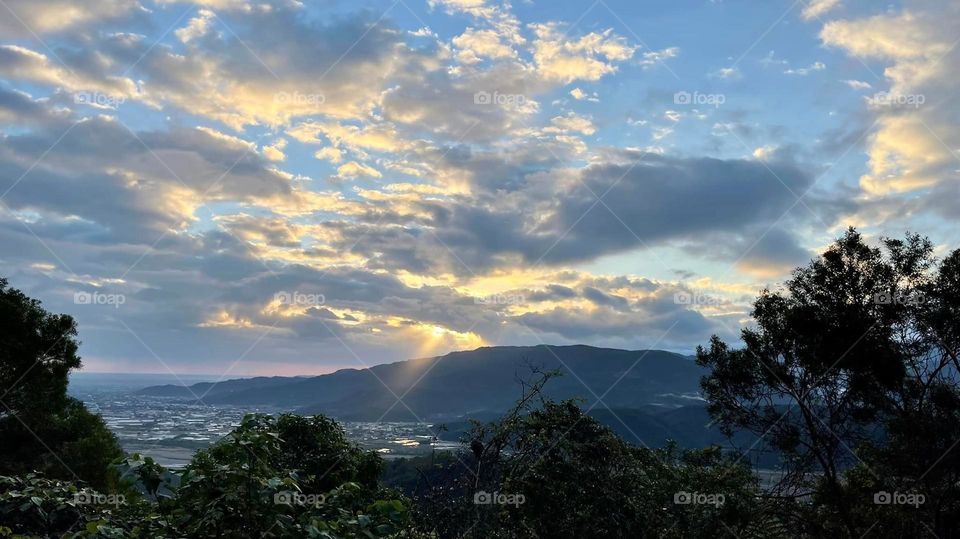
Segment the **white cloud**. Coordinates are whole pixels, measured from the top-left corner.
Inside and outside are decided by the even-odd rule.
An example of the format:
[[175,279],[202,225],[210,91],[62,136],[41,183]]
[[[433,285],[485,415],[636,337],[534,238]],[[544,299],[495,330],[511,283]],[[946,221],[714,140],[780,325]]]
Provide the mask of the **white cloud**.
[[775,51],[771,50],[764,58],[758,62],[765,67],[768,67],[772,65],[776,65],[785,66],[789,64],[787,60],[775,57]]
[[668,59],[677,57],[681,50],[677,47],[669,47],[658,51],[649,51],[642,53],[639,62],[639,64],[645,68],[649,68],[663,63]]
[[710,74],[712,75],[710,76],[725,79],[733,79],[738,78],[742,75],[739,70],[735,65],[730,67],[722,68]]
[[873,86],[867,82],[858,80],[842,80],[842,82],[851,88],[857,90],[869,89]]
[[599,97],[597,92],[588,93],[580,88],[573,88],[569,93],[574,99],[579,100],[584,100],[592,102],[599,102]]
[[480,30],[468,28],[464,33],[453,38],[452,42],[458,50],[458,59],[462,62],[468,64],[474,64],[485,58],[494,60],[515,57],[515,52],[511,46],[503,41],[499,33],[490,29]]
[[806,20],[818,19],[821,16],[835,9],[841,4],[841,0],[812,0],[807,2],[802,11],[802,17]]
[[595,81],[606,75],[617,71],[616,63],[629,60],[637,48],[627,44],[625,39],[616,35],[610,29],[603,32],[593,32],[576,39],[566,36],[555,23],[531,24],[536,36],[533,45],[533,56],[539,74],[547,79],[567,83],[577,80]]
[[[955,74],[960,65],[960,51],[954,46],[960,27],[960,6],[952,4],[949,8],[923,0],[912,0],[900,11],[891,11],[858,19],[829,21],[819,34],[826,45],[837,47],[858,58],[885,61],[889,63],[883,72],[890,85],[889,89],[869,97],[870,111],[876,116],[877,128],[868,138],[869,171],[860,178],[861,187],[868,197],[881,197],[909,191],[945,189],[956,181],[957,160],[954,152],[960,143],[953,119],[960,113],[955,97],[960,89]],[[941,194],[930,202],[935,206],[947,198]]]
[[287,144],[286,139],[281,138],[274,141],[273,145],[265,146],[262,150],[264,157],[271,161],[279,162],[284,160],[286,157],[283,151]]
[[350,161],[338,167],[337,174],[342,177],[353,178],[359,176],[365,176],[377,178],[383,177],[382,175],[377,169],[354,161]]
[[821,71],[826,69],[826,65],[821,62],[817,61],[809,66],[804,68],[790,69],[785,70],[784,74],[790,75],[805,76],[813,72],[817,71]]
[[318,159],[327,160],[333,163],[340,163],[343,159],[343,152],[338,148],[332,146],[323,148],[315,152],[314,156]]
[[589,117],[579,115],[573,112],[569,112],[566,116],[558,116],[551,119],[551,126],[545,128],[544,131],[554,133],[579,133],[585,135],[592,135],[597,131]]

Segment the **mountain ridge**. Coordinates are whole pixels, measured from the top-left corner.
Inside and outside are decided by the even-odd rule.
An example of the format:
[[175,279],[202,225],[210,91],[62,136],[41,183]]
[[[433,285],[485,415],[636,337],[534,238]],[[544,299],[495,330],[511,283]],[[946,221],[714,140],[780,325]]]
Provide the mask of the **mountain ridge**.
[[519,397],[522,387],[519,381],[534,375],[534,368],[542,371],[559,370],[562,375],[546,384],[545,393],[553,399],[579,398],[590,404],[601,404],[619,408],[635,408],[647,405],[675,408],[690,404],[699,399],[699,378],[707,372],[688,356],[661,350],[626,350],[578,345],[539,345],[482,347],[473,350],[456,351],[440,356],[411,359],[375,365],[367,368],[347,368],[312,377],[258,377],[199,383],[188,386],[164,385],[145,388],[139,394],[201,400],[213,404],[251,405],[273,407],[305,413],[322,413],[342,419],[363,421],[380,420],[431,420],[460,418],[472,413],[504,411]]

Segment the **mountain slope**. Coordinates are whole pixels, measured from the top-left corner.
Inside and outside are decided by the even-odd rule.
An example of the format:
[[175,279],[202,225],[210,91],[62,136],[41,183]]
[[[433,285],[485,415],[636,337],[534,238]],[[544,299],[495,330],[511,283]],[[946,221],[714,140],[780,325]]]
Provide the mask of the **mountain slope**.
[[546,393],[553,399],[582,398],[587,406],[596,403],[598,396],[610,408],[635,408],[650,405],[672,408],[698,403],[699,379],[706,372],[686,356],[664,351],[631,351],[583,346],[541,346],[528,347],[486,347],[471,351],[455,352],[439,357],[410,360],[374,366],[368,369],[347,369],[312,378],[256,378],[195,385],[190,387],[158,386],[141,390],[145,394],[185,398],[203,395],[204,402],[243,405],[273,406],[308,413],[322,413],[345,420],[438,420],[506,410],[522,393],[521,380],[531,379],[531,366],[543,371],[558,369],[563,375],[547,384]]

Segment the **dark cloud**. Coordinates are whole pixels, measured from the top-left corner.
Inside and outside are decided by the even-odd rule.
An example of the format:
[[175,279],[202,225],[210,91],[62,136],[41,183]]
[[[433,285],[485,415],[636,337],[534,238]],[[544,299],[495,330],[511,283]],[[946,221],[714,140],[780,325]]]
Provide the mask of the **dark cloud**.
[[334,224],[341,238],[337,244],[370,256],[375,268],[397,266],[420,272],[433,268],[465,274],[505,264],[538,263],[553,265],[592,260],[604,255],[708,235],[725,234],[747,238],[754,229],[773,224],[796,205],[796,197],[810,187],[813,179],[796,164],[785,162],[763,163],[759,161],[677,158],[648,154],[623,154],[629,160],[589,165],[576,173],[578,177],[554,182],[552,199],[541,198],[542,179],[519,175],[518,188],[510,192],[421,203],[431,219],[408,221],[407,226],[378,230],[374,226],[342,222]]
[[55,109],[47,105],[47,100],[35,100],[28,94],[19,91],[0,88],[0,120],[9,125],[40,125],[52,123],[61,124],[70,111],[62,109]]
[[[752,161],[707,159],[685,159],[646,155],[631,163],[593,165],[584,170],[583,183],[560,201],[554,219],[549,222],[549,230],[560,238],[556,246],[543,256],[548,261],[584,260],[606,253],[712,232],[739,232],[760,223],[773,222],[789,209],[795,199],[795,193],[804,191],[813,180],[794,164],[767,164]],[[604,205],[597,204],[597,197],[602,197]]]
[[607,306],[619,311],[623,311],[628,309],[629,303],[627,299],[619,296],[605,293],[602,291],[593,287],[586,287],[583,291],[583,296],[595,304],[603,306]]
[[529,297],[532,301],[538,302],[556,300],[570,299],[577,296],[577,292],[572,288],[565,286],[556,284],[552,284],[547,286],[545,290],[538,290],[530,294]]

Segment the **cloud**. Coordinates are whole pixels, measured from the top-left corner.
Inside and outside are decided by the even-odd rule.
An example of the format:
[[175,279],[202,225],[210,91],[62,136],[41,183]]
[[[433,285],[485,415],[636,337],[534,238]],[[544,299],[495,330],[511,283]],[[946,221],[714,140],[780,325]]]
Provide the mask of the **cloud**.
[[[747,233],[758,225],[775,222],[794,205],[795,194],[806,191],[813,179],[794,164],[775,160],[769,162],[681,158],[622,151],[617,161],[600,162],[566,172],[567,178],[555,173],[519,175],[509,193],[475,176],[474,189],[483,189],[471,197],[450,196],[443,199],[414,201],[412,211],[388,229],[369,223],[330,222],[323,225],[338,250],[352,246],[356,253],[368,258],[367,264],[376,268],[401,268],[416,273],[476,274],[501,266],[568,264],[628,250],[644,249],[712,232]],[[490,168],[482,155],[458,161],[469,170]],[[518,162],[512,165],[522,170],[531,164]],[[495,168],[493,177],[503,181]]]
[[835,9],[841,5],[841,0],[813,0],[806,3],[801,13],[803,18],[807,20],[817,19],[821,16]]
[[592,102],[599,102],[599,98],[596,92],[588,93],[580,88],[573,88],[569,93],[573,98],[579,101],[585,100]]
[[821,71],[827,68],[824,63],[817,61],[807,67],[794,69],[788,69],[784,70],[784,74],[791,75],[804,76],[808,75],[813,72],[817,71]]
[[263,147],[262,152],[265,158],[271,161],[283,161],[286,157],[283,150],[287,144],[286,139],[276,139],[272,145]]
[[953,45],[960,26],[960,7],[921,0],[906,3],[904,9],[856,19],[828,21],[819,35],[825,44],[845,51],[852,56],[865,60],[878,60],[889,63],[883,73],[890,86],[867,99],[868,110],[878,125],[868,139],[868,172],[859,178],[861,189],[868,198],[886,197],[907,192],[935,193],[956,180],[957,161],[952,149],[960,146],[960,140],[952,127],[960,112],[954,98],[958,89],[954,73],[960,65],[960,52]]
[[520,44],[526,42],[520,31],[520,22],[510,11],[509,4],[499,5],[486,0],[428,0],[428,5],[431,9],[440,6],[444,7],[446,12],[450,14],[466,14],[478,21],[488,25],[508,42]]
[[566,116],[558,116],[551,119],[551,126],[544,129],[545,132],[560,133],[568,133],[572,132],[587,135],[592,135],[597,131],[590,118],[579,115],[573,112],[569,112]]
[[867,82],[858,80],[842,80],[842,82],[851,88],[857,90],[861,90],[873,88],[871,84]]
[[[105,100],[120,100],[136,97],[138,93],[136,85],[131,79],[121,76],[105,75],[104,70],[106,61],[102,58],[70,56],[71,62],[65,65],[62,56],[52,59],[46,55],[18,45],[0,45],[0,76],[9,79],[49,85],[62,88],[69,92],[84,92],[89,99],[91,92],[98,94]],[[96,102],[97,94],[87,101]]]
[[739,70],[736,66],[721,68],[711,74],[711,76],[718,78],[725,79],[734,79],[738,78],[742,75]]
[[464,33],[452,39],[452,43],[458,50],[458,57],[461,63],[473,64],[486,59],[499,59],[515,57],[516,53],[511,46],[503,41],[501,35],[496,31],[488,29],[480,30],[468,28]]
[[5,0],[4,5],[4,13],[0,20],[0,34],[9,37],[29,37],[36,34],[40,35],[72,29],[94,23],[101,23],[107,20],[123,19],[136,10],[142,9],[138,0],[98,0],[97,2],[80,4],[70,0],[50,0],[41,2],[32,0]]
[[339,176],[351,178],[359,176],[366,176],[378,178],[383,176],[377,169],[354,161],[350,161],[338,167],[337,172]]
[[798,237],[778,224],[770,226],[761,225],[749,228],[735,234],[706,232],[702,238],[690,240],[684,249],[693,254],[734,264],[728,271],[736,269],[738,273],[769,282],[781,281],[787,278],[795,268],[806,264],[814,257],[812,253],[800,245]]
[[[677,46],[648,51],[603,25],[583,29],[558,21],[521,22],[508,3],[479,0],[432,0],[439,31],[403,28],[390,16],[291,2],[200,1],[163,37],[154,23],[185,8],[165,0],[142,7],[113,1],[114,15],[78,16],[63,3],[13,4],[43,19],[58,4],[65,16],[47,24],[52,51],[21,40],[0,44],[0,138],[0,194],[9,189],[0,206],[0,269],[58,311],[77,313],[91,365],[149,370],[154,355],[118,324],[119,318],[175,369],[226,367],[248,351],[237,372],[283,368],[318,371],[341,365],[346,349],[378,362],[485,344],[581,341],[632,348],[655,345],[684,350],[744,318],[742,283],[700,282],[698,286],[738,298],[721,306],[681,305],[673,297],[692,285],[633,275],[592,273],[581,268],[625,252],[646,258],[665,248],[733,266],[737,281],[766,278],[802,257],[805,241],[785,231],[807,224],[808,216],[791,214],[765,235],[812,182],[811,173],[773,145],[754,159],[708,158],[678,153],[665,143],[655,154],[625,148],[602,111],[570,111],[591,105],[626,65],[640,74],[680,54]],[[71,299],[77,290],[126,294],[124,311],[79,308]],[[283,291],[325,298],[315,305],[284,304],[275,297]],[[681,114],[661,109],[630,112],[638,117],[667,118],[681,133]],[[519,299],[503,304],[476,300],[496,293]],[[730,247],[706,253],[704,239]]]
[[170,131],[132,131],[119,121],[104,115],[72,122],[65,118],[33,132],[6,136],[0,155],[4,181],[0,186],[7,194],[4,200],[11,208],[80,218],[93,235],[127,242],[149,243],[166,230],[182,230],[195,220],[194,211],[205,202],[227,200],[251,203],[292,199],[297,196],[288,176],[270,167],[249,142],[208,129],[178,129]]
[[52,107],[48,105],[49,99],[35,99],[25,92],[14,90],[7,90],[0,88],[0,120],[11,126],[18,125],[34,126],[38,125],[61,124],[68,118],[70,113],[69,109],[58,107]]
[[[630,156],[632,161],[591,165],[582,172],[583,187],[575,187],[553,212],[554,219],[548,221],[549,229],[561,234],[579,221],[544,257],[549,260],[576,258],[651,244],[710,231],[739,231],[750,225],[778,219],[792,204],[794,197],[790,191],[801,192],[813,182],[810,176],[791,163],[772,163],[768,167],[753,161],[702,159],[683,159],[647,154]],[[596,200],[590,191],[603,196],[605,206],[591,208]]]
[[533,43],[533,57],[539,74],[547,79],[567,83],[578,80],[595,81],[606,75],[616,71],[616,62],[628,61],[633,55],[637,47],[628,45],[625,39],[615,35],[609,30],[602,32],[593,32],[576,39],[569,39],[556,23],[532,24],[536,37]]
[[[336,118],[363,118],[378,101],[389,79],[405,71],[419,73],[437,60],[434,53],[414,50],[406,45],[401,34],[384,21],[362,13],[317,22],[304,16],[302,9],[293,4],[283,4],[259,5],[249,9],[220,11],[202,10],[178,32],[182,51],[165,44],[155,45],[145,39],[106,37],[97,53],[123,62],[136,63],[133,70],[142,80],[143,98],[155,102],[170,103],[186,111],[220,121],[236,129],[259,124],[278,126],[300,117],[320,115]],[[347,49],[350,57],[341,57]]]
[[680,49],[677,47],[669,47],[658,51],[654,50],[648,51],[642,53],[639,62],[644,68],[650,68],[664,63],[668,59],[677,57],[680,53]]
[[343,158],[343,152],[339,149],[335,147],[326,147],[315,152],[314,156],[318,159],[322,159],[327,160],[333,163],[340,163]]

